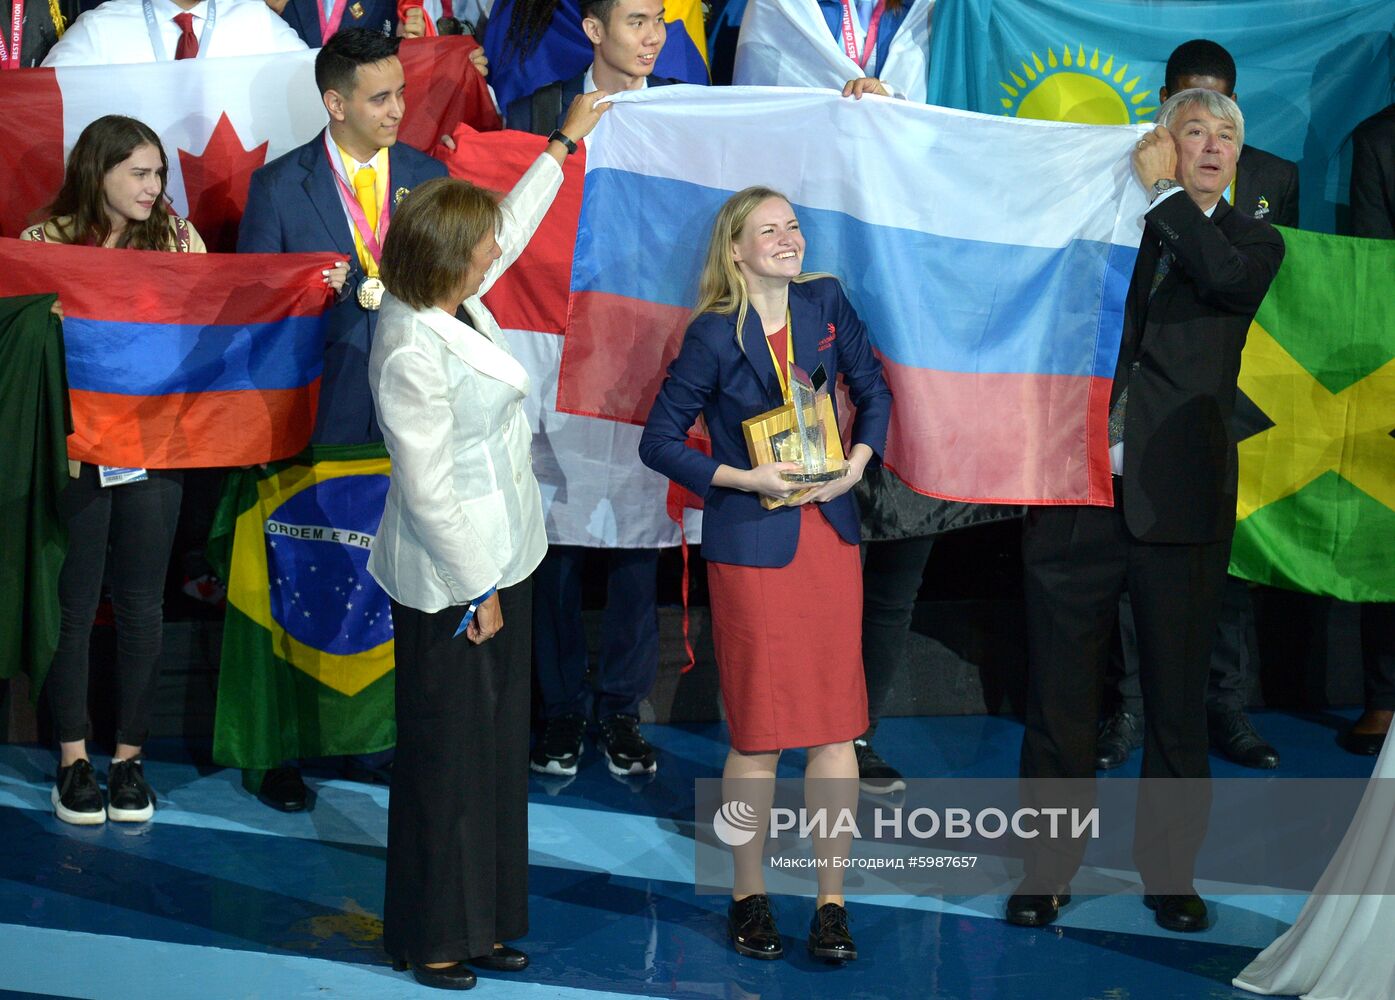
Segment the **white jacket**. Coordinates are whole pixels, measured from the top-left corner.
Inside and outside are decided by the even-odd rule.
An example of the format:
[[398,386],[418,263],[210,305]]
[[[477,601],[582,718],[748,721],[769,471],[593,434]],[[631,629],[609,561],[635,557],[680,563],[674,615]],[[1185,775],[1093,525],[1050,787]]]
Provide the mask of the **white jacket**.
[[386,294],[370,353],[369,378],[378,419],[393,466],[383,519],[371,547],[367,570],[396,602],[428,613],[466,604],[492,587],[504,588],[524,580],[541,561],[547,546],[540,492],[531,467],[531,430],[522,405],[531,385],[525,369],[513,356],[496,321],[480,299],[527,245],[561,186],[563,172],[546,153],[533,164],[501,204],[503,220],[498,239],[502,254],[486,274],[478,294],[464,302],[474,325],[466,325],[438,308],[415,310]]

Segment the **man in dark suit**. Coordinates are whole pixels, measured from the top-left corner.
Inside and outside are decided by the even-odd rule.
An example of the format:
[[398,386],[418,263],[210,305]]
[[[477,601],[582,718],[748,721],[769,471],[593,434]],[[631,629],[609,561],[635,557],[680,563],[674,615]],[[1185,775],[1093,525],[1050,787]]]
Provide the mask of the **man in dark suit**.
[[[1224,202],[1243,143],[1243,118],[1232,100],[1209,90],[1192,89],[1175,93],[1160,111],[1158,128],[1137,143],[1133,171],[1152,199],[1125,309],[1123,337],[1108,417],[1115,506],[1033,507],[1027,515],[1022,542],[1029,645],[1029,697],[1021,763],[1024,791],[1031,804],[1093,801],[1092,780],[1069,781],[1066,793],[1055,779],[1093,779],[1099,690],[1121,593],[1130,593],[1137,629],[1145,718],[1144,779],[1208,778],[1205,684],[1235,516],[1239,459],[1228,431],[1245,334],[1283,258],[1283,241],[1274,229]],[[1192,868],[1204,835],[1209,793],[1173,781],[1146,781],[1140,792],[1134,852],[1149,904],[1163,928],[1190,932],[1206,926],[1207,908],[1191,887]],[[1083,858],[1084,840],[1048,837],[1043,831],[1027,861],[1027,878],[1007,903],[1007,920],[1027,927],[1050,923],[1069,898],[1069,884]],[[1192,790],[1176,809],[1178,789]]]
[[[318,137],[254,172],[238,238],[239,253],[333,252],[347,263],[326,273],[338,296],[328,315],[323,372],[313,442],[321,444],[359,444],[383,439],[373,409],[367,366],[381,288],[377,263],[394,206],[415,186],[447,173],[443,164],[396,140],[405,107],[403,70],[396,54],[400,40],[369,29],[338,31],[317,55],[314,72],[331,122]],[[264,802],[286,811],[305,809],[308,794],[297,767],[287,764],[258,777],[249,772],[243,779],[249,787],[256,785]]]
[[[1351,234],[1359,237],[1395,240],[1395,103],[1362,122],[1353,133],[1352,171],[1350,184]],[[1395,603],[1363,604],[1361,618],[1365,703],[1363,715],[1343,734],[1342,745],[1350,752],[1363,755],[1379,754],[1395,716]]]
[[[564,776],[575,775],[587,725],[595,721],[609,770],[618,777],[653,774],[657,769],[657,755],[639,729],[640,704],[651,692],[657,676],[659,637],[657,610],[657,548],[605,549],[599,554],[605,561],[607,592],[600,656],[592,685],[587,683],[588,652],[582,618],[582,572],[587,550],[581,546],[553,545],[534,575],[534,654],[544,727],[533,750],[530,767],[539,773]],[[680,82],[651,74],[666,37],[663,0],[582,0],[582,27],[593,46],[593,63],[583,73],[569,80],[556,82],[509,104],[507,127],[547,135],[558,129],[575,96],[597,90],[613,93]]]
[[[1208,729],[1211,746],[1236,763],[1252,768],[1273,769],[1280,763],[1278,751],[1258,734],[1245,710],[1254,675],[1253,651],[1248,637],[1254,632],[1254,610],[1247,582],[1228,575],[1222,592],[1220,620],[1212,656],[1207,694]],[[1299,226],[1299,183],[1297,165],[1247,143],[1239,156],[1235,179],[1224,198],[1241,212],[1276,225]],[[1097,768],[1119,767],[1142,742],[1143,729],[1135,632],[1127,595],[1120,606],[1120,626],[1123,649],[1119,707],[1102,724],[1097,750]],[[1197,88],[1219,92],[1235,101],[1236,66],[1232,57],[1220,44],[1197,38],[1178,46],[1169,57],[1159,97],[1164,104],[1172,93]]]

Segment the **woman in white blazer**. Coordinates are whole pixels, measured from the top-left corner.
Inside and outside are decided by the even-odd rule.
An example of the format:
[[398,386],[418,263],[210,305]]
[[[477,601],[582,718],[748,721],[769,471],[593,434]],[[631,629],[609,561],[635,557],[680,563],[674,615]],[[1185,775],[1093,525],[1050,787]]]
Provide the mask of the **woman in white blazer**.
[[480,297],[521,254],[562,185],[561,162],[600,117],[598,92],[576,98],[559,133],[503,201],[464,181],[442,178],[417,186],[393,215],[383,252],[382,277],[387,289],[370,356],[369,383],[393,469],[384,513],[367,568],[391,597],[396,656],[395,680],[398,739],[389,812],[384,944],[400,970],[410,966],[418,982],[439,988],[468,989],[476,982],[470,966],[516,972],[528,965],[525,953],[502,945],[527,931],[527,792],[531,641],[531,575],[547,549],[540,493],[531,468],[531,432],[523,408],[530,381]]

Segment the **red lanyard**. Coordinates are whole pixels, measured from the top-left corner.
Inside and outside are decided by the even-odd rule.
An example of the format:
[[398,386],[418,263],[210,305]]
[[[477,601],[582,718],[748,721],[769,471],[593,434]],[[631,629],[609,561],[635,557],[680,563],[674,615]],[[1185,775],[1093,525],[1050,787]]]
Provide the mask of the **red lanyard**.
[[861,69],[867,66],[871,53],[875,51],[880,21],[885,11],[885,0],[878,1],[871,14],[861,55],[859,56],[851,6],[852,0],[842,0],[842,35],[845,52]]
[[321,32],[321,43],[322,47],[339,30],[350,0],[333,0],[331,13],[326,14],[323,0],[315,0]]
[[8,69],[16,69],[21,68],[21,47],[25,0],[12,0],[13,5],[10,35],[10,45],[7,49],[3,39],[0,39],[0,67]]
[[[326,143],[327,155],[341,195],[341,200],[350,216],[366,250],[375,263],[380,263],[382,255],[381,245],[378,235],[370,229],[366,215],[353,190],[346,181],[341,171],[342,163],[337,167],[333,159],[339,153],[326,129]],[[383,187],[388,193],[379,209],[378,232],[386,236],[391,208],[391,187],[389,174],[388,183]]]

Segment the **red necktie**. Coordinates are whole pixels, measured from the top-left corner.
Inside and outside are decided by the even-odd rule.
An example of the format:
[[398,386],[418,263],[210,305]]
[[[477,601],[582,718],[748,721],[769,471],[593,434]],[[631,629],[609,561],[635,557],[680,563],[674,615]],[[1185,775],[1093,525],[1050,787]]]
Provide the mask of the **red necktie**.
[[173,20],[180,28],[181,32],[175,52],[175,59],[180,60],[197,57],[199,50],[199,42],[193,30],[193,14],[184,12],[175,16]]

